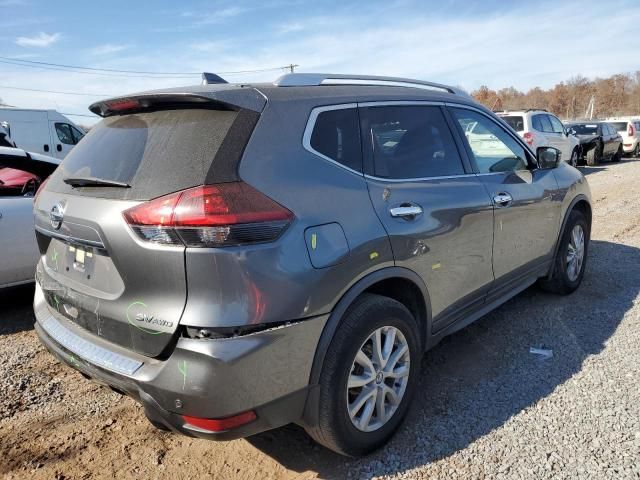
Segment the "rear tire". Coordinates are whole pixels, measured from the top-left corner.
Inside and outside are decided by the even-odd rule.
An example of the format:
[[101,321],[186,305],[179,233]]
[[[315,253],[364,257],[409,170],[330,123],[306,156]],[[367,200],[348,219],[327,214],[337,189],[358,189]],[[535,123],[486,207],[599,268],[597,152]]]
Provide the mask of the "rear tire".
[[596,147],[589,150],[586,155],[586,162],[588,166],[594,166],[598,164],[601,160],[601,155],[600,153],[601,149],[600,145],[597,145]]
[[636,158],[640,157],[640,143],[639,141],[636,145],[636,146],[632,152],[631,151],[631,156]]
[[[319,443],[340,454],[355,457],[365,455],[385,444],[399,427],[407,412],[419,379],[421,352],[417,323],[407,308],[398,301],[383,296],[366,293],[360,296],[348,310],[335,333],[325,357],[319,383],[319,400],[317,416],[317,425],[305,427],[309,435]],[[383,346],[379,350],[383,354],[377,355],[376,343]]]
[[[569,215],[554,261],[552,277],[539,280],[540,287],[546,291],[562,295],[568,295],[577,289],[581,282],[585,271],[590,235],[590,227],[583,213],[578,210],[573,210]],[[579,241],[582,234],[582,242]]]

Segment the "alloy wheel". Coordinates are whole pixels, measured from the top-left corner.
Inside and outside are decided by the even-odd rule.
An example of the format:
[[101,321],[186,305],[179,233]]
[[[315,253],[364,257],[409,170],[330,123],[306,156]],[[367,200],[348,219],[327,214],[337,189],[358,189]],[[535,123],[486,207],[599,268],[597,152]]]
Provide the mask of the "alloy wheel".
[[575,225],[571,233],[567,251],[566,263],[567,275],[570,281],[572,282],[576,281],[580,274],[584,258],[585,238],[584,230],[581,225]]
[[391,326],[384,326],[375,330],[359,348],[353,361],[347,383],[347,404],[348,414],[353,425],[360,431],[369,432],[377,430],[383,426],[392,418],[401,402],[408,384],[410,368],[410,353],[408,344],[405,337],[399,329]]

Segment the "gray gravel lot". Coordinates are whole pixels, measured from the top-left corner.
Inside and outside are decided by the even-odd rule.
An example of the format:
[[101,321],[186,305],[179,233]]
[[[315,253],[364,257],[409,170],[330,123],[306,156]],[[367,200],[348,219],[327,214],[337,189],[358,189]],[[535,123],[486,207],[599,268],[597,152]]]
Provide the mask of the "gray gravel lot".
[[[218,444],[160,432],[148,425],[138,405],[82,378],[79,374],[56,363],[38,343],[32,329],[31,288],[0,292],[0,474],[10,478],[168,477],[261,478],[618,478],[640,478],[640,160],[630,160],[584,169],[593,192],[594,222],[586,276],[580,289],[568,298],[551,295],[532,287],[491,314],[446,340],[424,356],[422,382],[407,421],[390,445],[366,459],[347,460],[313,444],[299,427],[291,426],[243,440]],[[553,357],[545,360],[528,352],[531,346],[552,349]]]

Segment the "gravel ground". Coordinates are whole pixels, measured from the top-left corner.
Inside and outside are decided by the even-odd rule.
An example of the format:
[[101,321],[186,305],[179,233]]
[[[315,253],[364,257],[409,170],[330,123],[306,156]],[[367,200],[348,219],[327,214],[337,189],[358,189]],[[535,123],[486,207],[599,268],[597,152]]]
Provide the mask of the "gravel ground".
[[[0,292],[0,475],[9,478],[186,478],[190,477],[307,479],[314,478],[640,478],[640,293],[640,161],[629,161],[585,169],[592,189],[594,205],[593,239],[583,286],[570,297],[556,297],[533,287],[464,330],[448,338],[424,356],[422,382],[410,414],[401,431],[386,448],[362,460],[345,459],[313,444],[299,427],[291,426],[243,440],[217,444],[158,431],[148,424],[138,404],[84,379],[77,373],[59,364],[39,345],[32,327],[33,315],[30,306],[32,287]],[[545,360],[528,352],[531,346],[552,349],[553,357]]]

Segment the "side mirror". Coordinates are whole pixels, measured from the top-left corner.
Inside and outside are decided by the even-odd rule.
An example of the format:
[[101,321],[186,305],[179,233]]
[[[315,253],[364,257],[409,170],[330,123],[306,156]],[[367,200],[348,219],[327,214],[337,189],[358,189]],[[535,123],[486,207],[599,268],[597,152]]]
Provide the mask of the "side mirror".
[[556,168],[560,164],[561,160],[561,153],[558,149],[551,147],[539,147],[537,150],[537,154],[538,164],[540,169],[551,169]]

